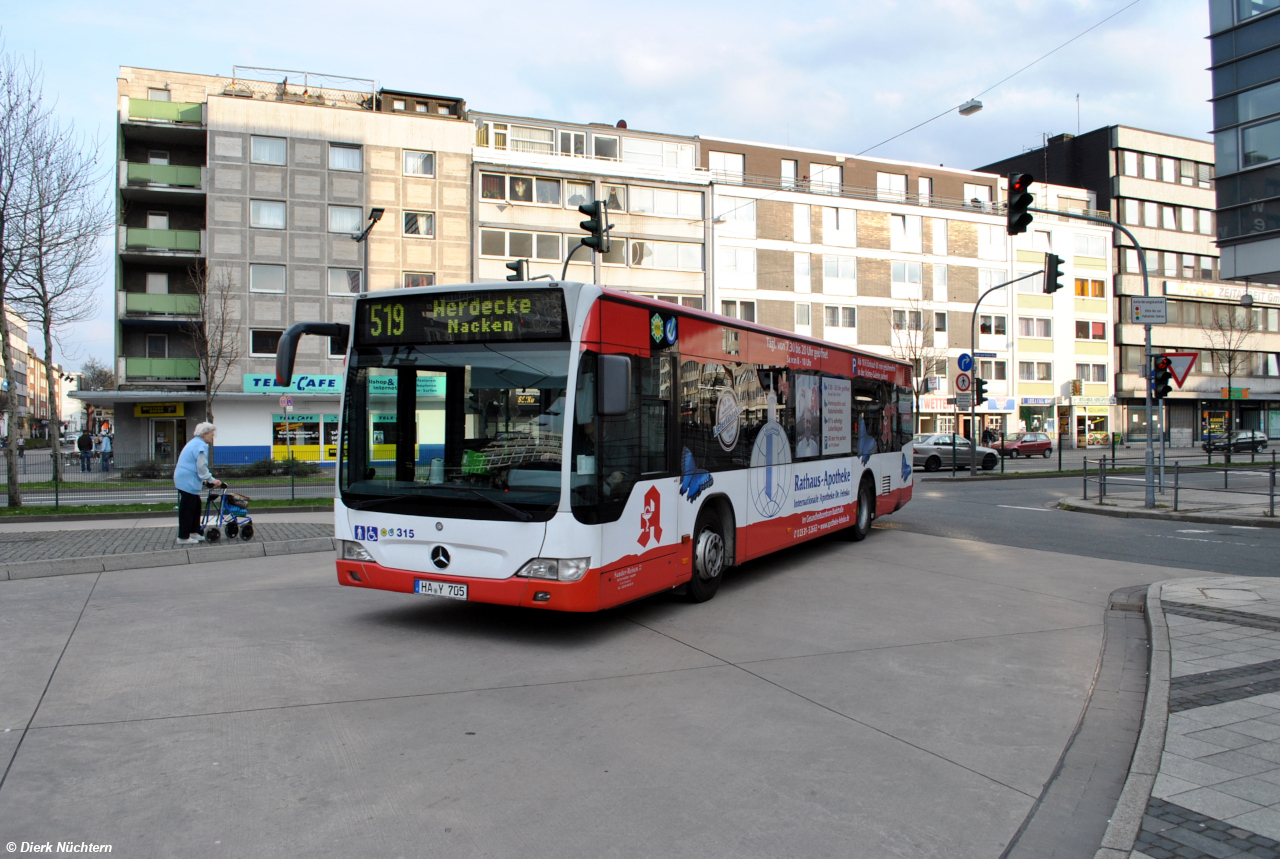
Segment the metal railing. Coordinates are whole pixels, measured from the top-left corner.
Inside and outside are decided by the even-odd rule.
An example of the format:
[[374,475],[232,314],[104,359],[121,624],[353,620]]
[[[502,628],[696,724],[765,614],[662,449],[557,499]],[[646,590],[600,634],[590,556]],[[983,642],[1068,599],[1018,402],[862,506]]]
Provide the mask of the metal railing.
[[[57,457],[59,468],[55,470],[53,455],[49,449],[26,449],[18,460],[19,487],[24,505],[54,507],[94,505],[176,504],[178,495],[173,481],[174,455],[151,457],[93,451],[82,453],[73,444],[62,448]],[[236,492],[257,501],[271,500],[328,499],[334,496],[333,463],[266,460],[240,465],[218,464],[216,446],[211,473],[230,484]],[[7,472],[0,467],[0,506],[7,506]]]
[[[1172,494],[1172,511],[1179,512],[1185,507],[1183,493],[1190,492],[1252,498],[1248,506],[1265,506],[1267,516],[1274,517],[1277,485],[1277,452],[1273,452],[1259,464],[1255,453],[1252,462],[1216,465],[1202,464],[1182,457],[1162,464],[1158,469],[1157,480],[1158,494]],[[1094,486],[1093,498],[1099,505],[1104,504],[1107,496],[1132,491],[1136,493],[1145,491],[1145,478],[1136,474],[1146,465],[1143,457],[1108,457],[1104,455],[1093,461],[1085,457],[1082,464],[1082,498],[1090,501],[1090,484]]]
[[157,249],[200,253],[201,249],[201,230],[155,229],[126,227],[125,246],[132,249]]
[[153,358],[125,357],[125,375],[127,380],[155,379],[160,380],[179,380],[198,381],[201,376],[198,358]]
[[124,307],[126,314],[182,316],[198,316],[200,312],[199,296],[190,294],[125,293]]
[[191,166],[126,162],[126,180],[129,185],[144,185],[153,184],[189,188],[199,188],[201,184],[201,167]]

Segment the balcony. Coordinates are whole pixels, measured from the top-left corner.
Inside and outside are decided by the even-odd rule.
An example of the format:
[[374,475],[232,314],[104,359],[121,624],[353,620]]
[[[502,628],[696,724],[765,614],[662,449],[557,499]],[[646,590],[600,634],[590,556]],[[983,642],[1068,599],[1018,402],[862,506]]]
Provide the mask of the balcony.
[[193,317],[199,315],[199,296],[192,294],[159,294],[137,293],[119,293],[121,297],[123,314],[135,316],[184,316]]
[[148,380],[163,381],[171,380],[196,382],[200,380],[199,360],[195,358],[141,358],[125,357],[125,373],[127,381],[144,381]]
[[168,254],[201,255],[203,231],[194,230],[152,229],[127,227],[121,226],[120,244],[122,253],[147,253],[156,252]]
[[198,166],[165,165],[121,162],[125,166],[124,184],[131,186],[157,185],[184,188],[200,188],[202,184],[202,169]]
[[129,103],[129,119],[190,124],[200,125],[203,121],[203,104],[197,103],[154,101],[130,98]]

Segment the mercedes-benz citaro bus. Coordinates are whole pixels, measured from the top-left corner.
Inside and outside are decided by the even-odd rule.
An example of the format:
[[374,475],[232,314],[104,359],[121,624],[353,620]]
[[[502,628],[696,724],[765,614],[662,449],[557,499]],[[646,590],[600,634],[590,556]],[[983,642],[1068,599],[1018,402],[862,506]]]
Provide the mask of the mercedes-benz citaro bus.
[[348,339],[335,501],[338,580],[342,585],[481,602],[568,611],[596,611],[676,588],[694,602],[711,599],[731,566],[837,531],[856,541],[866,537],[874,517],[902,508],[913,492],[911,366],[806,337],[593,285],[542,281],[439,286],[358,295],[352,324],[300,323],[285,332],[277,356],[277,383],[290,385],[298,339],[305,333]]

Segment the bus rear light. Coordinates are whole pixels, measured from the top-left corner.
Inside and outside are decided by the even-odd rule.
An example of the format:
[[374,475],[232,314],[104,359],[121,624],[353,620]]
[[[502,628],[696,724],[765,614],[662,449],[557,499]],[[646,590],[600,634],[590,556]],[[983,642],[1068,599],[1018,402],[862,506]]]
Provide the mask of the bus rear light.
[[341,544],[341,556],[343,560],[356,561],[373,561],[374,559],[360,543],[349,541],[339,541]]
[[555,580],[566,582],[580,581],[589,568],[590,558],[557,559],[551,558],[534,558],[529,561],[518,570],[515,575],[521,577]]

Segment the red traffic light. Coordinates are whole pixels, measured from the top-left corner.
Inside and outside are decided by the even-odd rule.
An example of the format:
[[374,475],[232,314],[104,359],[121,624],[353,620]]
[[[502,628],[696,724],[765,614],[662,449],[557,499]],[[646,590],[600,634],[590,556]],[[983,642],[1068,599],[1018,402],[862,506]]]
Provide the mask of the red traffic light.
[[1029,174],[1017,174],[1011,178],[1010,190],[1014,192],[1025,192],[1033,183],[1033,177]]

